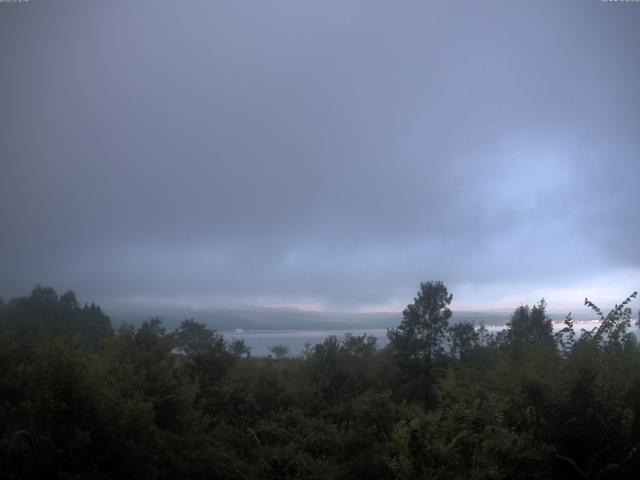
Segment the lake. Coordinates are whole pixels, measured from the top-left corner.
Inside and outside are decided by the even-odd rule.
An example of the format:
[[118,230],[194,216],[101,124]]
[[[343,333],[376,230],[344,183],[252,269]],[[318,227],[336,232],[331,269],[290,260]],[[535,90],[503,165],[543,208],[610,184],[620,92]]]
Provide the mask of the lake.
[[[227,341],[234,339],[243,339],[250,348],[252,356],[267,356],[270,352],[269,347],[276,345],[284,345],[289,348],[290,355],[300,355],[305,349],[305,344],[308,343],[312,346],[323,342],[329,335],[335,335],[339,340],[343,340],[347,334],[362,335],[366,334],[377,338],[378,349],[384,347],[388,342],[387,329],[380,328],[372,329],[301,330],[241,330],[220,332]],[[573,326],[577,334],[582,329],[590,330],[598,325],[598,321],[576,321]],[[496,332],[503,329],[505,325],[487,325],[487,329],[491,332]],[[554,323],[554,332],[564,328],[564,322]],[[631,331],[637,334],[637,327],[633,324]]]

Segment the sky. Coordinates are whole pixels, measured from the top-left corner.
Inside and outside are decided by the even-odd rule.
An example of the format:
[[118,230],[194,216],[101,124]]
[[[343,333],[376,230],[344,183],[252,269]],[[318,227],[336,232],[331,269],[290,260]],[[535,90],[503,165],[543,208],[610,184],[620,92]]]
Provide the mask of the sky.
[[453,294],[454,309],[510,308],[545,297],[552,308],[581,306],[585,296],[603,305],[619,302],[640,285],[640,3],[611,3],[598,0],[445,2],[299,1],[32,0],[0,4],[0,298],[26,294],[37,284],[75,290],[79,298],[121,308],[145,305],[172,308],[262,308],[359,313],[397,311],[412,300],[422,280],[443,280]]

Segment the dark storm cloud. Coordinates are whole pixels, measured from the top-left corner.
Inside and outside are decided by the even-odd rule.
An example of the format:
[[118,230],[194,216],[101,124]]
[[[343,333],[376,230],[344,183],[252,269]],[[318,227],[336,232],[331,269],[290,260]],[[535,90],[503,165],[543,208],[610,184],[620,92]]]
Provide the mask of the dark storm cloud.
[[38,282],[77,290],[81,295],[99,299],[158,298],[188,302],[314,304],[329,308],[372,308],[410,299],[420,280],[438,277],[448,282],[462,303],[492,305],[519,292],[554,293],[598,278],[626,289],[640,270],[638,203],[640,168],[640,63],[638,59],[640,7],[598,2],[458,2],[451,4],[416,2],[208,2],[36,1],[0,5],[1,98],[0,243],[0,295],[21,294]]

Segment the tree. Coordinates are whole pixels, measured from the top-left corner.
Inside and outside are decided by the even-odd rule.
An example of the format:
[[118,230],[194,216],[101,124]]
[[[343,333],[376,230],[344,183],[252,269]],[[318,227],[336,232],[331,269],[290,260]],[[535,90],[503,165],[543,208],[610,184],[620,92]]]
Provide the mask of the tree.
[[277,358],[275,359],[282,359],[288,356],[289,352],[289,348],[285,345],[281,344],[275,344],[277,345],[270,346],[269,349],[272,354]]
[[0,329],[9,331],[21,338],[38,342],[52,333],[67,335],[76,339],[86,346],[96,348],[107,338],[114,334],[109,317],[103,313],[99,306],[93,304],[81,307],[74,293],[70,290],[59,297],[54,288],[38,286],[34,288],[29,296],[13,298],[2,310],[3,314],[0,319]]
[[80,305],[74,292],[70,290],[59,297],[59,301],[62,306],[70,310],[76,310],[80,308]]
[[178,347],[187,355],[192,355],[203,352],[205,349],[215,343],[219,336],[217,335],[215,331],[207,327],[204,323],[198,322],[193,319],[187,319],[182,321],[180,326],[175,332]]
[[403,312],[403,320],[397,328],[389,330],[387,334],[394,352],[404,361],[429,360],[443,353],[443,342],[445,338],[448,326],[448,320],[452,314],[448,306],[452,300],[452,295],[448,293],[447,287],[440,280],[421,283],[420,290],[414,300],[414,304],[409,304]]
[[593,342],[598,348],[609,349],[617,349],[625,347],[634,349],[636,340],[635,336],[627,331],[631,325],[632,310],[628,305],[639,293],[635,291],[620,304],[617,305],[605,316],[599,307],[585,297],[585,305],[590,307],[600,318],[600,325],[590,331],[583,330],[583,334],[580,341],[585,342]]
[[543,343],[549,344],[554,342],[552,322],[546,315],[546,303],[544,299],[541,299],[538,305],[534,305],[532,309],[528,305],[517,307],[507,325],[506,342],[513,347],[518,347],[527,344]]
[[489,332],[484,322],[481,322],[479,327],[477,331],[478,337],[478,341],[480,346],[486,346],[488,345],[490,341],[492,336]]
[[450,351],[451,355],[458,358],[463,359],[468,352],[479,343],[479,334],[476,332],[474,324],[465,322],[452,325],[449,329],[450,343],[451,341]]
[[376,354],[376,348],[377,338],[370,335],[365,334],[361,336],[355,336],[349,333],[347,333],[343,342],[342,351],[357,356],[366,356]]
[[228,347],[230,352],[236,357],[239,358],[245,356],[250,359],[250,353],[251,347],[247,345],[244,339],[233,338]]
[[419,399],[428,403],[434,400],[433,393],[435,378],[432,372],[432,364],[435,359],[441,356],[444,350],[443,345],[448,327],[448,320],[451,316],[451,311],[448,307],[452,299],[445,285],[439,281],[430,281],[422,283],[413,304],[409,304],[403,312],[403,320],[397,328],[389,330],[387,334],[390,342],[388,347],[400,371],[395,381],[399,390],[408,398]]

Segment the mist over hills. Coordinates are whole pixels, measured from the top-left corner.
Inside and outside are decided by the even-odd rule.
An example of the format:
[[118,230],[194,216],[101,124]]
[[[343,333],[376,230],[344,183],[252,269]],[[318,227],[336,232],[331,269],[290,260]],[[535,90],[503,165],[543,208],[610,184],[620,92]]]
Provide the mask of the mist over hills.
[[[360,330],[396,327],[402,319],[402,312],[373,312],[369,313],[347,312],[321,312],[290,309],[262,308],[240,308],[196,309],[174,308],[154,309],[145,307],[126,309],[107,309],[115,328],[125,322],[136,325],[152,317],[160,317],[168,328],[177,328],[184,318],[193,318],[219,331],[250,330],[335,330],[356,329]],[[513,308],[509,309],[475,310],[454,311],[450,323],[472,322],[490,325],[502,325],[507,323],[513,313]],[[586,320],[592,317],[587,310],[573,312],[573,318],[577,320]],[[556,322],[561,321],[568,312],[551,310],[550,317]]]

